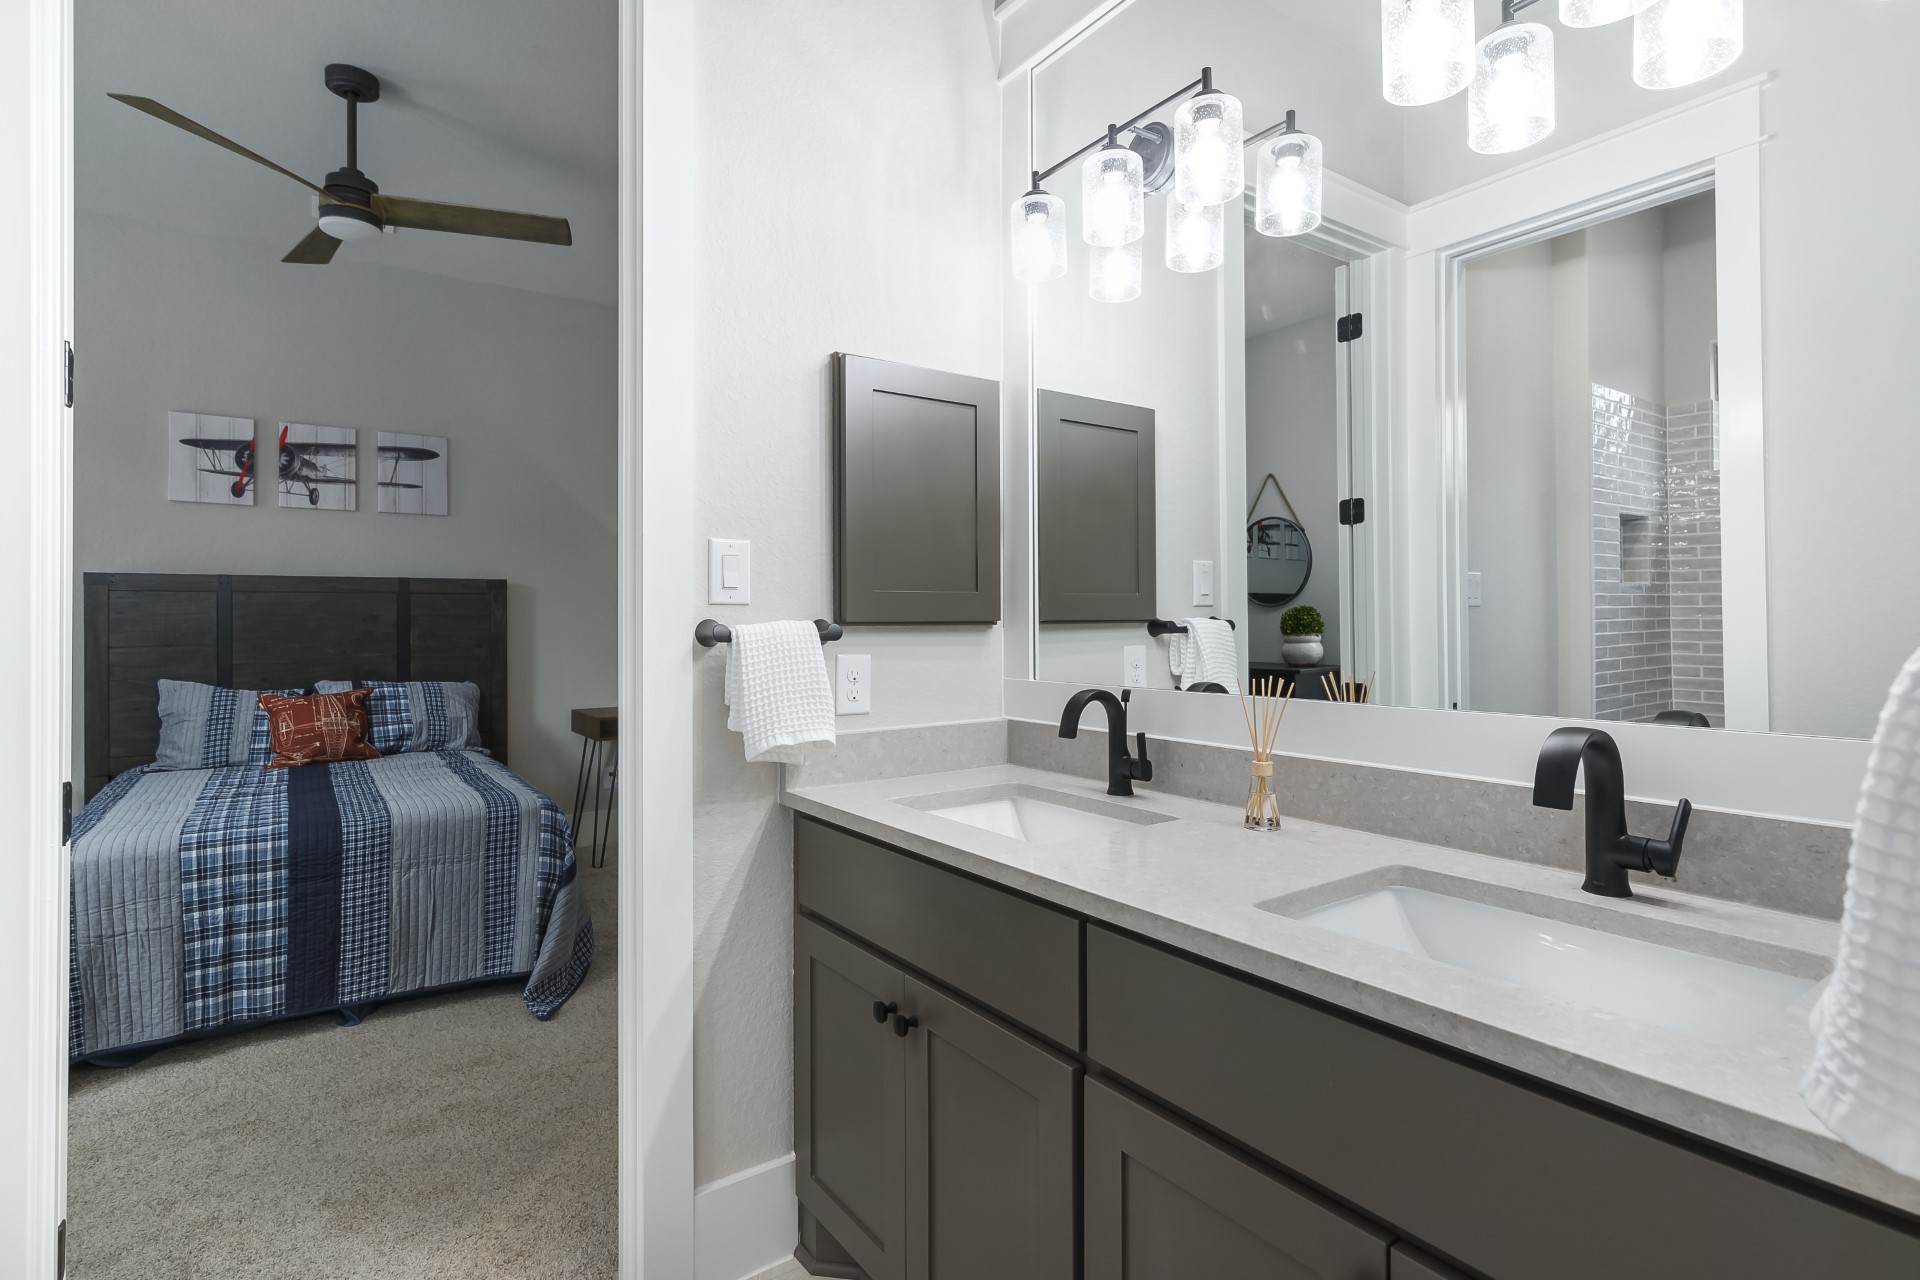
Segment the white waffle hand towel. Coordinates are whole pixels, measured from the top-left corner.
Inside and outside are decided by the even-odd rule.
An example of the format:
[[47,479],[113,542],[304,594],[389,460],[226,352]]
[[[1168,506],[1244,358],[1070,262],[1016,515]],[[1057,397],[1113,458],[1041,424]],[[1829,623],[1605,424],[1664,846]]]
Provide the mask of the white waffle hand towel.
[[1202,617],[1179,620],[1187,629],[1185,634],[1176,632],[1169,635],[1168,661],[1171,673],[1184,685],[1207,681],[1218,682],[1231,693],[1241,692],[1237,677],[1238,663],[1234,632],[1228,622],[1218,619]]
[[834,703],[820,635],[811,621],[782,621],[732,626],[725,676],[725,700],[729,710],[727,728],[743,734],[746,760],[794,762],[803,758],[802,743],[835,743]]
[[1811,1111],[1848,1145],[1905,1176],[1920,1179],[1920,652],[1914,653],[1898,676],[1879,721],[1857,814],[1847,882],[1840,949],[1836,969],[1810,1020],[1817,1038],[1815,1056],[1800,1090]]

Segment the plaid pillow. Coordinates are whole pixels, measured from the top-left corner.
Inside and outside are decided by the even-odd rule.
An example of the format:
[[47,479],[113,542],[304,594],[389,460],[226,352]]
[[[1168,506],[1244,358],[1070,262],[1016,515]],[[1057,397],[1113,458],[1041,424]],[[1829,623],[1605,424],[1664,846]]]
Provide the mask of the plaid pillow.
[[257,699],[269,722],[272,756],[265,766],[269,769],[297,767],[314,763],[378,758],[379,753],[368,741],[368,690],[356,689],[344,693],[291,697],[263,693]]
[[482,747],[477,721],[479,694],[477,686],[469,682],[412,681],[321,681],[314,686],[319,693],[338,693],[354,687],[369,690],[370,742],[382,755]]
[[[251,763],[264,764],[270,756],[266,718],[257,703],[258,691],[229,689],[194,682],[158,680],[157,710],[160,718],[160,733],[152,770],[208,769]],[[278,695],[295,695],[307,692],[303,689],[267,690]]]

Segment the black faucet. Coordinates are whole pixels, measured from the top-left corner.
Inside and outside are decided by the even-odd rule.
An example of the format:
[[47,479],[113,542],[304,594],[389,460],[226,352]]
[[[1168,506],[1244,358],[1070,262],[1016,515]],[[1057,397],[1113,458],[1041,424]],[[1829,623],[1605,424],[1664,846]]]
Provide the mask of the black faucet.
[[1690,801],[1680,799],[1667,840],[1633,836],[1627,832],[1623,762],[1614,739],[1602,730],[1569,726],[1554,730],[1543,745],[1537,764],[1533,801],[1534,806],[1572,810],[1576,774],[1585,763],[1586,877],[1583,890],[1608,897],[1632,897],[1627,871],[1652,872],[1672,879],[1675,875],[1691,813]]
[[1130,689],[1117,698],[1105,689],[1086,689],[1072,696],[1064,708],[1059,728],[1059,737],[1076,738],[1081,717],[1088,705],[1097,702],[1106,709],[1108,724],[1108,795],[1133,796],[1132,781],[1137,780],[1151,782],[1154,770],[1147,756],[1146,736],[1143,731],[1137,735],[1138,757],[1129,756],[1127,749],[1127,710]]

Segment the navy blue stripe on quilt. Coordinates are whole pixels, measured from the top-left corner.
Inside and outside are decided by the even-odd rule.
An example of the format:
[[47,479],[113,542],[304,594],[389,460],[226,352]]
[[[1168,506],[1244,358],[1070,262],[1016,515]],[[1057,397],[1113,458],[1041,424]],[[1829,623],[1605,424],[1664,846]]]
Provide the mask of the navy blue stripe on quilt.
[[286,989],[283,1012],[296,1015],[336,1007],[341,955],[341,917],[342,845],[341,816],[328,763],[286,769],[288,818],[286,856]]
[[488,772],[475,756],[463,751],[447,750],[436,753],[450,771],[460,778],[482,798],[486,813],[484,879],[484,951],[483,976],[497,976],[514,972],[514,930],[518,882],[519,808],[517,795]]
[[391,812],[369,773],[367,762],[341,762],[331,765],[331,778],[340,821],[340,902],[338,1004],[361,1004],[388,994],[389,976]]
[[[114,778],[74,818],[69,836],[70,847],[78,844],[99,822],[138,782],[145,771],[137,768],[126,770]],[[85,1050],[84,1002],[79,971],[78,928],[69,928],[69,1059],[77,1057]]]
[[292,771],[233,766],[212,770],[183,827],[180,839],[184,1026],[190,1031],[234,1021],[279,1015],[285,1006],[286,927],[287,777]]
[[211,691],[200,761],[201,767],[212,768],[223,767],[231,763],[230,758],[234,715],[238,699],[237,690],[215,687]]
[[423,717],[419,730],[419,740],[410,743],[410,749],[417,751],[426,750],[437,751],[452,745],[449,741],[451,731],[444,684],[437,681],[427,681],[411,686],[420,689]]

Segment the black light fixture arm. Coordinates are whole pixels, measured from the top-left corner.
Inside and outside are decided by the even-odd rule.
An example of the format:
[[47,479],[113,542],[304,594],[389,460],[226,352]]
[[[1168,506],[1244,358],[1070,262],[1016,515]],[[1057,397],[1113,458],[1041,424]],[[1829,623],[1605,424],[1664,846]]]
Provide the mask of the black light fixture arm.
[[1539,2],[1539,0],[1502,0],[1502,8],[1501,25],[1507,25],[1513,22],[1519,12]]

